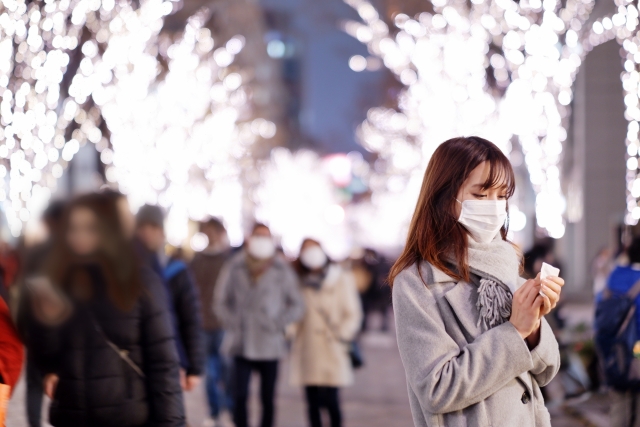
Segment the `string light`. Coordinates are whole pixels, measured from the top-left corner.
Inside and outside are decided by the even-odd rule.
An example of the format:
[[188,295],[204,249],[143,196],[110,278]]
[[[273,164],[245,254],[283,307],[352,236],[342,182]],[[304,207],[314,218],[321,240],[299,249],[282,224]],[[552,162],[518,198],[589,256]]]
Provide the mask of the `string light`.
[[[276,124],[260,118],[252,119],[251,94],[246,84],[251,74],[233,66],[235,57],[244,48],[244,37],[237,35],[219,47],[204,24],[209,15],[206,9],[193,16],[177,39],[161,34],[163,5],[148,0],[137,11],[125,4],[110,21],[109,28],[113,27],[113,22],[123,22],[109,35],[102,61],[94,65],[112,70],[113,77],[95,93],[111,134],[111,147],[102,150],[101,157],[106,166],[106,176],[109,181],[116,182],[123,193],[127,194],[134,210],[145,203],[158,204],[167,210],[167,240],[178,247],[188,235],[188,219],[200,220],[210,215],[221,217],[226,222],[231,243],[237,245],[242,243],[243,169],[251,159],[251,146],[258,140],[272,138],[276,132]],[[140,28],[153,29],[145,33]]]
[[261,183],[256,192],[256,220],[269,224],[273,234],[279,237],[285,254],[292,256],[297,255],[303,239],[309,237],[319,240],[329,255],[336,259],[343,259],[349,254],[352,234],[344,207],[335,183],[344,184],[342,180],[346,174],[351,181],[351,171],[346,169],[350,168],[352,163],[346,156],[321,158],[314,152],[307,150],[300,150],[294,153],[282,147],[272,150],[270,158],[261,165]]
[[24,0],[0,0],[0,123],[0,200],[12,235],[17,237],[23,229],[23,224],[46,205],[66,165],[87,141],[96,142],[102,138],[100,113],[90,99],[91,68],[85,59],[97,54],[96,49],[90,50],[81,44],[90,27],[95,24],[101,7],[101,1],[79,0],[50,0],[42,2],[32,2]]
[[[532,185],[536,192],[536,217],[539,227],[556,239],[565,232],[564,213],[566,205],[560,186],[562,145],[566,138],[573,82],[586,51],[582,41],[591,34],[585,25],[593,8],[594,1],[569,1],[563,4],[552,0],[534,0],[515,2],[510,0],[478,1],[467,3],[432,0],[434,13],[423,13],[413,18],[400,13],[394,17],[395,30],[391,31],[367,0],[344,0],[359,13],[362,22],[350,21],[344,24],[345,31],[367,45],[370,54],[381,59],[405,86],[398,99],[398,109],[373,108],[359,129],[359,138],[366,149],[378,153],[380,160],[370,179],[373,191],[395,192],[406,204],[397,209],[400,222],[408,223],[424,168],[437,144],[453,136],[477,134],[492,140],[508,154],[512,149],[512,142],[517,141],[522,149]],[[411,197],[404,197],[404,191],[413,192]]]

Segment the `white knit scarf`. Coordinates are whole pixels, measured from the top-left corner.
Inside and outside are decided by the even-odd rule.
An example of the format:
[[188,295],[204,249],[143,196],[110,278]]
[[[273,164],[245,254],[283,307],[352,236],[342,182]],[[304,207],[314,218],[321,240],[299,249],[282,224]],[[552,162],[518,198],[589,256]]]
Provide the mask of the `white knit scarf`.
[[522,281],[519,276],[520,258],[513,245],[498,236],[491,243],[479,243],[469,238],[468,261],[471,273],[480,277],[480,283],[478,289],[477,309],[481,310],[477,325],[485,331],[505,322],[510,318],[513,294],[520,285]]

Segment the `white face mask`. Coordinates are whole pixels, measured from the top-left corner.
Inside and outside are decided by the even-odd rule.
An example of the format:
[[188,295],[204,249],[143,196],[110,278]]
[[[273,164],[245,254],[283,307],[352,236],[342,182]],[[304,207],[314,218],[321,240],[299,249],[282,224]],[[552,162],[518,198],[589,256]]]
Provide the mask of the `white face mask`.
[[265,260],[270,258],[274,256],[275,252],[275,246],[271,238],[262,236],[251,236],[248,241],[247,249],[250,255],[257,259],[261,260]]
[[504,224],[507,217],[506,206],[506,200],[466,200],[462,202],[458,201],[462,206],[461,213],[458,221],[465,226],[475,241],[479,243],[489,243],[495,238]]
[[322,248],[316,245],[313,245],[303,250],[300,255],[300,260],[303,265],[311,270],[315,270],[324,267],[328,259]]

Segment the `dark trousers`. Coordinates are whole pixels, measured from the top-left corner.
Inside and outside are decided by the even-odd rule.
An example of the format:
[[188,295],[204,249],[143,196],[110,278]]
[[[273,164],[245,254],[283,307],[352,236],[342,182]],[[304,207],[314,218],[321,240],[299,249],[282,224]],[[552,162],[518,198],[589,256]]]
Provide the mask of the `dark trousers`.
[[310,427],[322,427],[321,413],[321,409],[326,409],[329,415],[331,427],[342,427],[342,417],[339,400],[339,389],[334,387],[306,386],[305,390]]
[[207,349],[207,361],[206,388],[210,411],[210,415],[214,418],[218,418],[221,410],[225,408],[232,409],[232,399],[229,393],[231,389],[229,376],[230,372],[230,364],[220,352],[220,348],[223,340],[224,334],[223,330],[205,331],[205,337]]
[[274,403],[276,384],[278,373],[278,361],[255,361],[246,359],[242,357],[236,357],[234,365],[234,385],[235,389],[234,404],[234,419],[235,427],[248,427],[248,420],[247,407],[251,374],[256,371],[260,377],[260,394],[262,409],[262,416],[261,427],[272,427],[274,423],[274,418],[275,410]]
[[39,369],[36,366],[32,359],[27,356],[26,377],[26,396],[27,416],[30,427],[40,427],[42,422],[41,418],[43,395],[43,376]]

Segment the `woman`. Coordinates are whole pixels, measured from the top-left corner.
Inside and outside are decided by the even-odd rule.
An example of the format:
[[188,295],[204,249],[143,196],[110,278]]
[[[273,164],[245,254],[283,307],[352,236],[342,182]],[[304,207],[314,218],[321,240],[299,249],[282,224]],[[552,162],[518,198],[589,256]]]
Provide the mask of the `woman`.
[[94,427],[157,426],[176,427],[185,425],[177,356],[165,303],[164,289],[152,273],[139,267],[131,246],[122,232],[115,204],[108,196],[93,194],[78,198],[69,205],[63,222],[61,238],[55,245],[45,268],[45,276],[26,279],[31,293],[28,348],[36,357],[36,362],[45,374],[45,391],[53,400],[50,410],[50,422],[53,426]]
[[295,386],[304,386],[310,427],[322,427],[320,408],[325,408],[329,414],[332,427],[342,427],[342,418],[339,400],[339,387],[351,385],[353,381],[353,374],[347,346],[356,337],[362,318],[362,312],[354,277],[344,271],[337,265],[331,263],[319,243],[311,239],[305,239],[302,244],[299,257],[294,264],[301,283],[306,312],[300,322],[295,325],[293,345],[291,356],[291,383]]
[[493,143],[478,137],[449,139],[436,149],[426,170],[417,206],[410,226],[406,247],[390,272],[399,348],[406,372],[413,418],[416,426],[550,427],[550,418],[540,391],[556,374],[560,363],[558,345],[544,316],[557,304],[564,281],[556,277],[525,281],[519,278],[520,255],[507,238],[507,202],[515,190],[514,173],[507,158]]
[[221,271],[217,291],[215,312],[219,315],[226,333],[223,346],[228,354],[234,358],[233,368],[234,404],[234,427],[248,427],[248,404],[250,379],[253,372],[260,374],[260,397],[262,410],[261,427],[270,427],[274,426],[275,410],[275,395],[279,361],[286,351],[284,331],[287,326],[301,318],[304,311],[304,305],[297,284],[297,279],[289,264],[277,253],[269,228],[263,224],[255,224],[244,250],[232,257]]

